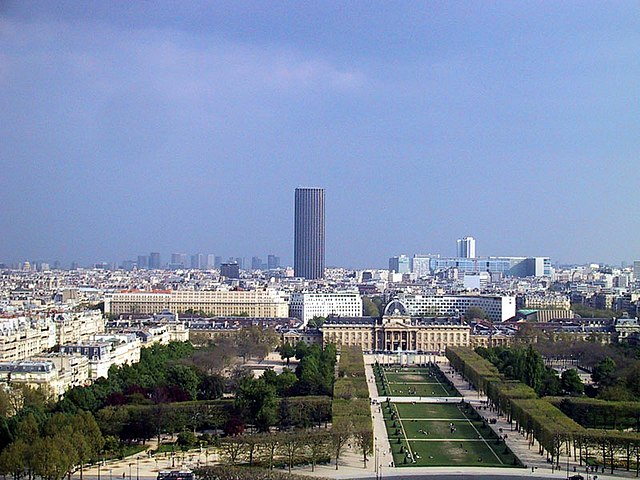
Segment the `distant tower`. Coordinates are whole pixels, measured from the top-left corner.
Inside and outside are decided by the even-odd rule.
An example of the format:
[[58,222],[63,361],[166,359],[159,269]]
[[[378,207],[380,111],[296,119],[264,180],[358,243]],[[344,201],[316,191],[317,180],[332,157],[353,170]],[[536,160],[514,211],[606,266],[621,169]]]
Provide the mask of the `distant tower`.
[[472,237],[466,237],[457,240],[457,257],[462,258],[475,258],[476,255],[475,250],[475,239]]
[[160,255],[160,253],[156,252],[151,252],[149,256],[149,269],[159,269],[161,264]]
[[295,188],[295,207],[294,258],[294,268],[295,276],[310,279],[316,279],[323,278],[325,265],[325,193],[323,188]]
[[410,273],[410,265],[409,258],[405,255],[399,255],[401,256],[396,256],[389,258],[389,270],[394,272],[403,274]]

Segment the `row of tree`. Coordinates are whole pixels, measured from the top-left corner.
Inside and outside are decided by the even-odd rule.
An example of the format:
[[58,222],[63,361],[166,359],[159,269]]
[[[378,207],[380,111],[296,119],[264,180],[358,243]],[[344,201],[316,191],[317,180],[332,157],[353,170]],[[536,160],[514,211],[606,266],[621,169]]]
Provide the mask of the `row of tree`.
[[338,377],[335,382],[332,409],[332,429],[333,443],[337,470],[341,450],[351,438],[363,456],[364,467],[366,468],[368,457],[373,452],[373,428],[371,416],[370,399],[368,391],[363,354],[359,347],[342,346],[338,368]]
[[[558,408],[545,399],[536,398],[534,390],[520,382],[507,380],[494,365],[471,349],[459,347],[447,348],[447,357],[454,368],[463,373],[469,382],[486,393],[492,405],[508,415],[510,421],[515,422],[516,430],[524,432],[532,446],[537,439],[541,455],[544,451],[555,464],[559,463],[562,451],[569,456],[573,450],[574,458],[578,457],[580,462],[593,461],[597,455],[601,463],[610,467],[612,471],[617,460],[624,459],[626,468],[630,470],[631,460],[634,456],[640,460],[640,436],[636,433],[584,428]],[[636,464],[636,475],[640,472]]]
[[31,412],[21,419],[17,426],[12,442],[0,452],[0,473],[11,476],[16,480],[26,477],[30,479],[37,477],[47,480],[60,480],[78,467],[80,468],[80,478],[82,479],[82,466],[92,459],[97,457],[102,450],[104,443],[103,435],[90,412],[80,412],[76,414],[57,413],[48,417],[38,417]]
[[618,401],[631,401],[640,396],[640,348],[623,342],[617,343],[609,343],[609,338],[596,334],[591,335],[585,340],[570,333],[545,332],[525,324],[520,329],[516,336],[523,345],[531,345],[546,358],[562,360],[570,364],[575,364],[592,372],[597,389],[585,385],[585,393],[589,396]]
[[561,409],[566,414],[581,425],[590,428],[609,429],[627,431],[632,430],[636,432],[640,432],[640,402],[614,401],[609,401],[587,397],[577,398],[548,397],[544,399]]
[[554,369],[545,366],[542,356],[531,344],[527,346],[478,348],[477,352],[496,366],[499,372],[509,378],[519,380],[533,389],[539,396],[574,395],[580,395],[584,393],[584,386],[576,370],[572,369],[565,370],[559,378]]
[[290,473],[293,466],[303,464],[310,464],[313,472],[317,463],[329,463],[331,455],[333,438],[330,430],[322,429],[309,429],[284,432],[266,432],[258,434],[227,437],[220,442],[219,451],[221,459],[232,466],[245,465],[249,467],[259,466],[271,470],[277,466],[286,466]]

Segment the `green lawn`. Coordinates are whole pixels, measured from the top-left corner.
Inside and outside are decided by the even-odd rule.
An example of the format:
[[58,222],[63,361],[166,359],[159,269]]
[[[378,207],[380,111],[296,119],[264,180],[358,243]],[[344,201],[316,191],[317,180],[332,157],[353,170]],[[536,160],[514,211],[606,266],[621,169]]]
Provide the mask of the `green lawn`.
[[397,367],[385,367],[381,369],[382,373],[376,371],[376,383],[379,395],[384,396],[404,396],[427,397],[445,397],[460,396],[459,392],[445,380],[441,372],[434,367],[430,368],[422,367],[405,368]]
[[[387,431],[393,453],[394,462],[398,466],[496,466],[512,467],[517,460],[513,454],[507,450],[503,441],[498,442],[495,433],[487,426],[483,422],[472,407],[460,407],[458,403],[452,404],[430,404],[392,403],[388,406],[383,402],[383,409]],[[455,431],[451,432],[451,422],[455,427]],[[396,418],[392,419],[392,412],[396,412]]]

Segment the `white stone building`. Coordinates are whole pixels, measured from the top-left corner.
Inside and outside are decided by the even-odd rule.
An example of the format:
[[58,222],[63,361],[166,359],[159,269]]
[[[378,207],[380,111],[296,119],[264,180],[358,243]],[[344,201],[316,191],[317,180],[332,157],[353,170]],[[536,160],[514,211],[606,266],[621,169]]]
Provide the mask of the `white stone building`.
[[289,311],[291,316],[300,319],[306,325],[312,318],[317,316],[326,317],[330,315],[344,317],[360,317],[363,313],[363,309],[362,298],[359,293],[352,292],[317,293],[298,292],[291,294]]

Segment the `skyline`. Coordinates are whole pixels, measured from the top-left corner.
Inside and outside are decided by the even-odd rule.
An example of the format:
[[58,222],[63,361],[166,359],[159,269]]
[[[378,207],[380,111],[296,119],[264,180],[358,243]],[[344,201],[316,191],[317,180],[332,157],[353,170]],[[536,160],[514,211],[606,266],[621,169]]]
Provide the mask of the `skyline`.
[[290,1],[272,5],[249,2],[126,4],[113,11],[102,2],[25,4],[11,1],[0,4],[0,203],[0,263],[39,259],[67,263],[133,258],[151,252],[197,252],[246,256],[271,252],[281,256],[283,264],[293,264],[293,190],[300,185],[321,185],[326,191],[326,264],[362,268],[385,264],[390,255],[424,253],[454,254],[455,240],[469,234],[479,240],[477,255],[549,256],[554,263],[630,262],[640,256],[631,239],[640,233],[633,220],[640,212],[632,190],[640,179],[637,163],[640,135],[636,106],[640,91],[640,28],[635,2],[582,6],[547,2],[511,4],[379,3],[379,8],[333,2],[303,6]]

